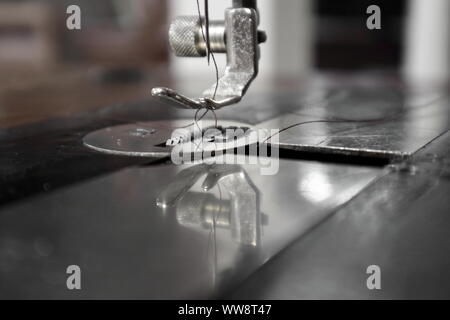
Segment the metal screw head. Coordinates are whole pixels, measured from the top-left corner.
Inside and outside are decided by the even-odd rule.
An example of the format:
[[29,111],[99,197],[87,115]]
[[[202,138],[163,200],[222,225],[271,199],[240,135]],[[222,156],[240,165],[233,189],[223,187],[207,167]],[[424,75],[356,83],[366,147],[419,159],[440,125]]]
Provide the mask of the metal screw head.
[[181,57],[199,57],[206,56],[199,49],[197,44],[199,41],[199,32],[201,32],[201,22],[199,18],[194,16],[179,16],[174,19],[170,26],[169,33],[169,41],[172,49],[175,55]]

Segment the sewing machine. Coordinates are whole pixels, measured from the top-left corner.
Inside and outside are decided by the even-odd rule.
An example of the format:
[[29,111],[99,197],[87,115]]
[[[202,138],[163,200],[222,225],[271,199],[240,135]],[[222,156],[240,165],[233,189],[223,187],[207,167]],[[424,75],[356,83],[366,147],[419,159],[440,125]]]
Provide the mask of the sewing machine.
[[267,38],[265,32],[258,30],[259,18],[256,0],[242,1],[233,1],[233,7],[225,10],[225,21],[207,21],[197,16],[186,16],[176,18],[171,24],[169,33],[170,43],[175,55],[179,57],[204,57],[220,53],[227,53],[227,64],[224,75],[212,87],[205,91],[203,97],[196,99],[189,98],[168,88],[155,88],[151,91],[153,96],[167,102],[171,105],[188,109],[200,109],[204,108],[217,109],[237,103],[242,99],[250,85],[258,73],[260,53],[259,44],[265,42]]
[[[197,15],[177,17],[170,25],[168,36],[174,55],[209,60],[213,65],[215,55],[226,54],[227,64],[223,77],[195,98],[173,89],[159,86],[166,74],[156,72],[143,84],[145,95],[140,101],[124,103],[66,118],[50,119],[42,124],[5,130],[0,137],[3,170],[0,216],[0,296],[24,298],[84,298],[201,299],[210,298],[265,299],[313,299],[448,298],[450,285],[442,275],[450,268],[448,220],[450,115],[448,86],[411,86],[394,76],[377,73],[318,75],[311,82],[293,89],[278,86],[253,94],[248,90],[258,73],[265,42],[271,41],[271,30],[259,31],[259,14],[255,0],[234,0],[221,22]],[[66,268],[73,265],[80,266],[82,290],[67,290]],[[373,265],[381,269],[382,290],[367,286]],[[175,164],[173,156],[181,151],[195,159]],[[219,113],[215,119],[192,117],[200,110]],[[263,175],[265,165],[277,160],[276,173]],[[209,150],[209,156],[194,157]]]

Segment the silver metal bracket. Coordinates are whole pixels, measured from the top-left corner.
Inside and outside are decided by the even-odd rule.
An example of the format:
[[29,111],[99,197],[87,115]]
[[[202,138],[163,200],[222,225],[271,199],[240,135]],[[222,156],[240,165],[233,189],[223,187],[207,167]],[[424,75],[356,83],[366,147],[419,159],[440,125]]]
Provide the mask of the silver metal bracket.
[[[210,23],[210,48],[215,53],[227,52],[227,64],[224,75],[210,88],[204,92],[204,97],[193,99],[187,97],[169,88],[153,88],[152,95],[157,98],[180,108],[187,109],[219,109],[225,106],[237,103],[242,99],[251,83],[258,74],[259,54],[259,43],[264,42],[266,37],[264,32],[258,32],[259,17],[256,9],[250,8],[230,8],[225,10],[225,22],[215,22]],[[169,33],[171,45],[173,50],[177,56],[204,56],[208,53],[201,33],[203,26],[203,22],[193,17],[179,17],[172,23]]]

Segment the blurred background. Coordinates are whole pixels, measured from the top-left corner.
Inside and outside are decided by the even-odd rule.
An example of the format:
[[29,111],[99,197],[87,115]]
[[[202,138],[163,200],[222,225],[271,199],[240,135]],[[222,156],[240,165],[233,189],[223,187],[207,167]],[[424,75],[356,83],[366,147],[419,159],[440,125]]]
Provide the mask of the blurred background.
[[[0,127],[9,127],[39,120],[50,115],[70,115],[77,111],[149,97],[152,83],[175,86],[197,95],[214,81],[214,72],[204,59],[174,58],[169,49],[167,35],[169,20],[180,14],[193,15],[197,13],[196,0],[95,0],[0,0]],[[346,74],[358,72],[393,72],[413,80],[425,82],[444,81],[448,79],[450,67],[450,0],[438,0],[259,0],[258,3],[261,15],[261,28],[267,32],[269,39],[262,47],[261,73],[255,84],[255,92],[272,86],[274,78],[278,83],[294,83],[317,72],[340,72]],[[68,30],[66,26],[67,7],[74,4],[81,7],[81,30]],[[381,8],[382,29],[370,30],[366,27],[367,7],[374,4]],[[210,2],[212,19],[223,18],[223,9],[232,3],[227,0],[215,0]],[[219,63],[222,71],[226,57],[221,57]]]

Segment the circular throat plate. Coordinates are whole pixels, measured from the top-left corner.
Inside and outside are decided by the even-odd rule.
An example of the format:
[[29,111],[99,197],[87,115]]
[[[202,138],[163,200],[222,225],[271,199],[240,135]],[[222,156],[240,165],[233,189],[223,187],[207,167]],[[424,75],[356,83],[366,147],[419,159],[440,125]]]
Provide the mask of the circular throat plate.
[[[190,120],[170,120],[168,121],[156,121],[122,125],[110,127],[95,131],[86,135],[83,139],[84,145],[99,152],[115,155],[141,157],[164,158],[170,156],[173,146],[168,146],[166,142],[170,141],[175,144],[179,141],[178,137],[184,137],[183,149],[187,149],[192,148],[189,144],[195,144],[196,151],[211,150],[212,145],[216,151],[221,151],[228,149],[230,145],[223,141],[225,135],[213,136],[212,140],[208,138],[205,143],[204,133],[215,128],[215,121],[211,120],[204,120],[198,121],[197,125]],[[242,147],[250,144],[257,143],[262,138],[261,134],[254,134],[255,130],[253,126],[243,123],[231,121],[220,121],[218,129],[216,132],[220,131],[224,132],[230,129],[240,129],[240,136],[234,136],[231,142],[238,147]],[[186,140],[186,134],[190,132],[193,134]],[[221,143],[216,142],[221,139]]]

